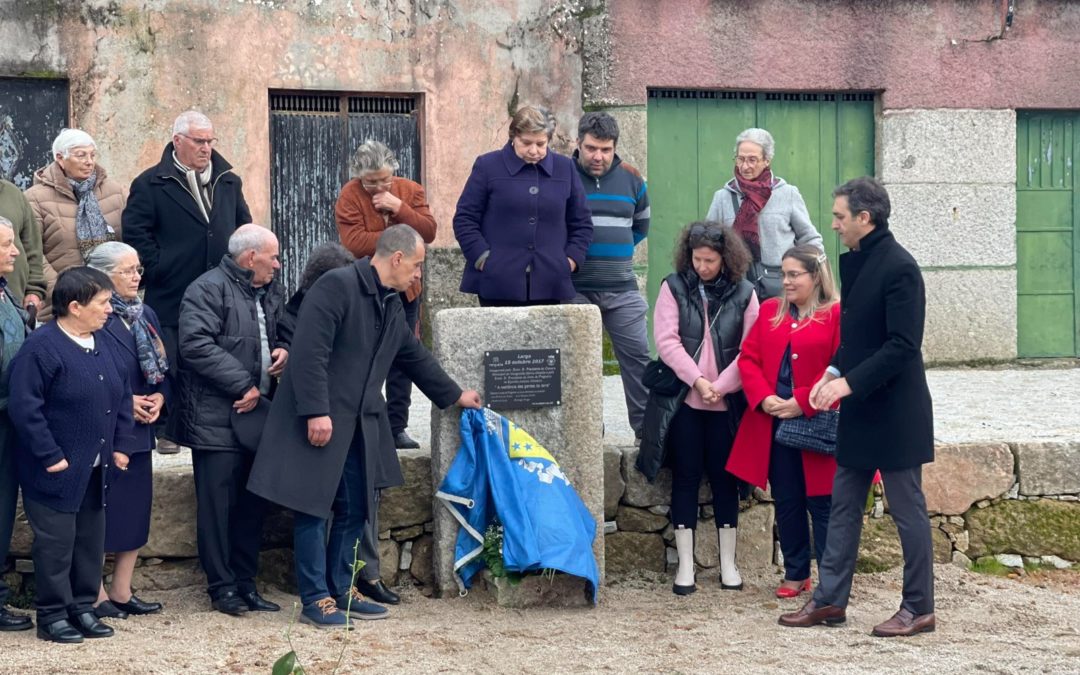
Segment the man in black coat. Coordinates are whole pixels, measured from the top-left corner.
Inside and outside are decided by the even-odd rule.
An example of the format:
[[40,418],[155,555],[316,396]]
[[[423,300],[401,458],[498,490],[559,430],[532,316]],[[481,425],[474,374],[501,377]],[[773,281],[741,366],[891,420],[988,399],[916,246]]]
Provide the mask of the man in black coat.
[[921,354],[925,315],[925,291],[921,273],[915,259],[897,242],[887,227],[891,208],[887,190],[873,178],[856,178],[834,190],[833,228],[850,251],[839,258],[842,286],[841,343],[829,369],[811,391],[811,403],[822,411],[843,398],[838,432],[837,469],[834,484],[827,546],[819,566],[819,584],[810,601],[799,611],[781,616],[781,626],[806,626],[843,623],[857,556],[866,498],[876,471],[880,470],[888,500],[890,514],[898,527],[904,558],[904,582],[901,606],[893,617],[872,629],[877,637],[907,636],[935,630],[931,531],[922,486],[922,464],[934,461],[932,407]]
[[177,427],[179,441],[191,447],[197,503],[197,545],[214,609],[233,616],[248,611],[277,611],[280,607],[259,597],[255,585],[265,502],[245,489],[253,458],[235,429],[236,417],[250,414],[271,389],[273,378],[282,372],[288,357],[288,345],[278,337],[276,327],[284,311],[284,293],[274,281],[275,271],[280,268],[277,239],[269,229],[251,223],[238,228],[229,239],[229,253],[223,256],[219,265],[196,279],[185,292],[180,310],[180,404]]
[[[236,227],[253,222],[242,192],[242,182],[222,156],[212,149],[216,139],[211,121],[202,113],[187,110],[174,123],[172,141],[165,147],[159,164],[146,170],[133,181],[121,222],[124,241],[135,248],[145,269],[142,279],[146,304],[155,308],[162,325],[162,338],[170,363],[177,364],[178,330],[181,299],[188,286],[200,275],[216,266],[227,251],[228,241]],[[175,422],[170,421],[163,434],[168,441],[159,445],[159,453],[175,452]]]
[[[343,608],[354,618],[375,619],[386,617],[386,608],[365,601],[353,584],[355,552],[369,514],[374,514],[375,485],[399,485],[403,482],[382,391],[391,364],[401,370],[441,409],[456,404],[477,409],[482,404],[476,391],[464,391],[448,376],[407,327],[399,294],[420,277],[425,250],[421,236],[406,224],[395,224],[381,233],[373,256],[325,273],[305,295],[292,343],[290,362],[275,396],[247,489],[295,511],[294,549],[298,581],[303,608],[301,620],[320,627],[347,627]],[[333,521],[327,533],[327,520],[333,512]]]

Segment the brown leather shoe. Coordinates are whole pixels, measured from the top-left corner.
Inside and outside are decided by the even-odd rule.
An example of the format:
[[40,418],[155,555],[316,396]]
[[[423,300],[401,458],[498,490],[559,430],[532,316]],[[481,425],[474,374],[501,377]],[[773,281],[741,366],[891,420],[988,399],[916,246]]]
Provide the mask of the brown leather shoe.
[[888,620],[874,627],[872,631],[872,636],[883,637],[905,637],[924,632],[933,632],[936,627],[935,614],[931,613],[920,615],[916,615],[905,609],[901,609]]
[[822,624],[831,625],[838,625],[846,622],[846,612],[844,608],[828,605],[818,606],[814,600],[810,600],[798,611],[781,615],[778,621],[780,625],[790,627],[809,627]]

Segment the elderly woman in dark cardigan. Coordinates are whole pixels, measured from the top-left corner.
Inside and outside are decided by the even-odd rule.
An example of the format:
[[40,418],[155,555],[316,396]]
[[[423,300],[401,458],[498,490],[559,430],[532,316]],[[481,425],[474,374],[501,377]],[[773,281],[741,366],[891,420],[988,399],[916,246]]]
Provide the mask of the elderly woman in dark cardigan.
[[110,301],[113,311],[101,332],[111,343],[118,367],[125,371],[133,393],[130,405],[135,419],[133,443],[122,449],[131,457],[125,471],[113,466],[107,472],[105,551],[114,554],[114,568],[111,586],[107,593],[102,583],[95,612],[99,618],[126,618],[128,614],[140,615],[158,612],[162,607],[160,603],[143,601],[132,593],[131,583],[139,549],[147,543],[149,535],[153,484],[152,451],[155,446],[154,426],[171,393],[166,376],[169,366],[162,341],[160,324],[153,310],[139,300],[138,291],[143,269],[136,250],[128,244],[113,240],[96,246],[87,255],[87,266],[108,274],[115,289]]
[[25,511],[34,534],[32,549],[36,587],[37,634],[40,639],[70,644],[112,635],[114,630],[97,619],[93,607],[101,584],[105,530],[105,474],[114,463],[122,470],[129,464],[125,451],[132,443],[132,394],[127,375],[118,368],[112,342],[100,333],[111,311],[112,283],[101,271],[76,266],[61,273],[53,287],[52,302],[56,319],[31,334],[11,364],[9,413],[21,441],[16,458]]

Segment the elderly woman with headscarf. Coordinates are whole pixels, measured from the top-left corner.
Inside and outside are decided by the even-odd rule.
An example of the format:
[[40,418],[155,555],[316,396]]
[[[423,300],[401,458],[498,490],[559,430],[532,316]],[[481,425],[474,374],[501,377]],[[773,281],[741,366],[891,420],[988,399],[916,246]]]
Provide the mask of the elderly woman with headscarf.
[[97,619],[93,607],[101,585],[105,534],[105,477],[113,463],[122,471],[127,468],[132,432],[131,388],[126,373],[118,368],[112,341],[101,333],[111,311],[112,282],[104,273],[87,267],[73,267],[59,274],[51,295],[56,319],[31,333],[11,364],[8,410],[20,440],[15,459],[26,515],[34,534],[31,552],[35,569],[37,636],[44,640],[70,644],[113,635],[113,629]]
[[114,554],[113,578],[108,593],[102,583],[95,612],[99,617],[124,618],[129,614],[140,615],[158,612],[162,607],[160,603],[143,601],[132,593],[131,583],[139,549],[147,543],[149,535],[153,484],[152,451],[155,446],[154,425],[171,393],[166,376],[169,366],[160,334],[160,324],[154,311],[139,299],[138,290],[143,270],[137,252],[128,244],[113,240],[97,246],[87,256],[87,265],[108,275],[114,287],[110,300],[112,311],[101,333],[111,341],[118,368],[127,376],[132,392],[131,404],[135,420],[133,441],[122,449],[130,458],[126,470],[120,470],[114,465],[107,473],[105,551]]
[[746,277],[752,282],[761,301],[782,295],[781,257],[792,246],[808,243],[824,253],[821,236],[812,224],[806,205],[798,189],[772,173],[771,166],[775,151],[775,140],[767,130],[751,127],[739,134],[735,141],[734,177],[714,194],[706,219],[729,226],[738,233],[750,249],[752,261]]
[[104,168],[97,163],[96,143],[88,133],[78,129],[63,129],[52,144],[52,163],[34,172],[34,185],[24,193],[41,226],[45,277],[48,287],[48,294],[39,312],[40,320],[48,320],[52,313],[48,297],[58,274],[68,268],[83,265],[88,252],[100,243],[120,239],[121,214],[126,204],[125,190],[120,184],[108,178]]

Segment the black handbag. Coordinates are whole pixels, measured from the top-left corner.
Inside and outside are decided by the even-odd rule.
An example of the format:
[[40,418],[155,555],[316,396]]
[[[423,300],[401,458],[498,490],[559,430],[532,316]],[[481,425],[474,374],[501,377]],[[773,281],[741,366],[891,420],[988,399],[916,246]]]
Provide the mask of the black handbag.
[[686,386],[676,375],[673,370],[658,357],[649,362],[646,367],[642,379],[642,383],[652,393],[663,396],[673,396],[679,393],[682,388]]
[[[674,396],[682,394],[684,386],[688,391],[689,386],[680,380],[671,368],[658,357],[648,363],[642,377],[642,383],[651,393],[661,396]],[[719,309],[707,325],[702,340],[692,358],[696,361],[704,344],[704,336],[710,329],[720,312]]]
[[808,450],[830,456],[835,455],[836,451],[839,410],[823,410],[811,417],[802,416],[780,420],[775,431],[775,440],[780,443],[789,447]]

